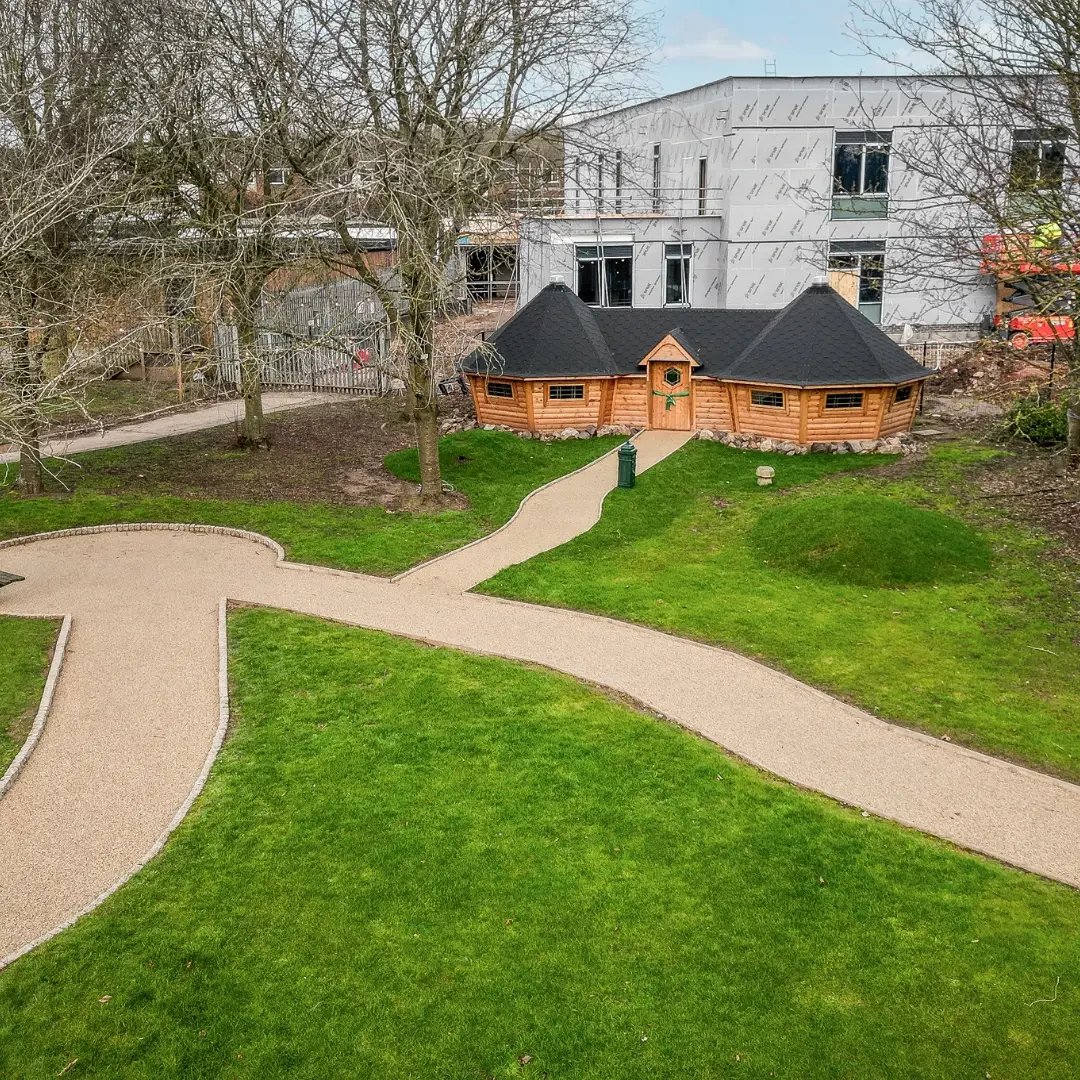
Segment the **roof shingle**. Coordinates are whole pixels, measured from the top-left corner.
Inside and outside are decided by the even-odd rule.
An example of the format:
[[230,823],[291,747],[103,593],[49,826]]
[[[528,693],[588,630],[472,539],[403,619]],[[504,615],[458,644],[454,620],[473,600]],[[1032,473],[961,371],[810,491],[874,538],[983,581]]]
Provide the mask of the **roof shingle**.
[[801,386],[894,384],[924,378],[930,373],[827,285],[812,285],[780,311],[748,309],[665,309],[589,308],[565,284],[553,283],[544,289],[491,337],[485,349],[477,350],[462,362],[462,370],[536,378],[577,378],[637,373],[641,359],[666,335],[672,333],[689,354],[701,363],[698,373],[735,381]]

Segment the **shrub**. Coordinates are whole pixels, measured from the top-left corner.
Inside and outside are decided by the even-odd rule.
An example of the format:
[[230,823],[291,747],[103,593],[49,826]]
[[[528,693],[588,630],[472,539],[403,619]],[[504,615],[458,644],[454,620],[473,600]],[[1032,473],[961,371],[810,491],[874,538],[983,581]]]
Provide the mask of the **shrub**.
[[1007,439],[1020,439],[1038,446],[1048,447],[1064,444],[1066,437],[1066,403],[1046,401],[1035,395],[1016,400],[1006,412],[1002,424],[1003,433]]

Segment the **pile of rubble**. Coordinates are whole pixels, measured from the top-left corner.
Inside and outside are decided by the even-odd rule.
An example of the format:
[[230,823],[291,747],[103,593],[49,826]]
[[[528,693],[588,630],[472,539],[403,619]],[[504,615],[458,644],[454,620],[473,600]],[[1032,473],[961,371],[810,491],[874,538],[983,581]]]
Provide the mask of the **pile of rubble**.
[[908,431],[874,440],[852,440],[803,444],[756,435],[702,430],[697,433],[697,438],[744,449],[750,449],[793,456],[810,453],[859,454],[879,453],[884,454],[906,454],[915,452],[920,448],[916,437]]
[[[944,360],[940,369],[929,382],[930,391],[939,395],[977,395],[985,400],[1008,401],[1050,384],[1052,351],[1049,346],[1033,345],[1022,351],[1000,340],[984,339],[968,350]],[[1054,366],[1061,373],[1068,366],[1067,345],[1058,345]]]

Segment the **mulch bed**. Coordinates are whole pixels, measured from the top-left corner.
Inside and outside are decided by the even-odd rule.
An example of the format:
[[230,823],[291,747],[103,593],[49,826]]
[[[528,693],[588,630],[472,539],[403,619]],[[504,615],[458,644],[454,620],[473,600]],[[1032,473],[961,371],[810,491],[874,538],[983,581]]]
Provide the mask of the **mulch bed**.
[[[168,439],[168,454],[160,453],[160,444],[146,444],[148,453],[134,445],[123,452],[123,465],[95,465],[95,455],[84,459],[83,465],[99,477],[115,478],[125,493],[166,493],[181,496],[247,501],[278,500],[307,503],[408,508],[416,487],[402,481],[383,467],[385,455],[415,445],[413,429],[400,400],[367,398],[273,414],[267,418],[273,447],[268,451],[242,451],[236,449],[236,432],[231,425]],[[455,394],[439,404],[444,417],[449,418],[466,409],[466,402]],[[78,470],[66,470],[64,480],[77,490],[80,486]]]

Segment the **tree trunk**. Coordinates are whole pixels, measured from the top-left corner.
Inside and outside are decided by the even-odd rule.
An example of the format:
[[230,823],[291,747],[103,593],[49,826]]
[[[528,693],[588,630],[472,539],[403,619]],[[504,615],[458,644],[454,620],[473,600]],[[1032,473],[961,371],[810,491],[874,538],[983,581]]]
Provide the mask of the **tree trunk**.
[[245,412],[238,443],[245,448],[269,448],[270,442],[263,410],[261,376],[258,353],[256,346],[256,333],[253,302],[249,292],[241,297],[234,297],[234,308],[237,325],[241,390],[244,398]]
[[41,455],[38,428],[34,422],[22,435],[25,441],[20,445],[18,483],[18,489],[24,495],[30,496],[39,495],[44,492],[44,472]]
[[414,426],[416,435],[421,481],[420,498],[422,503],[434,503],[441,501],[443,493],[439,452],[438,412],[433,381],[434,369],[434,321],[430,313],[420,310],[420,304],[415,304],[416,313],[410,313],[413,341],[409,355],[409,385],[411,394]]
[[44,490],[44,471],[42,463],[37,393],[40,373],[33,357],[33,350],[28,333],[22,332],[14,360],[19,390],[21,416],[17,419],[19,457],[18,488],[23,495],[41,495]]
[[1065,467],[1068,472],[1080,469],[1080,338],[1075,338],[1070,353],[1065,396],[1067,411],[1066,444]]
[[1080,396],[1071,393],[1068,398],[1067,417],[1066,470],[1073,471],[1080,469]]

